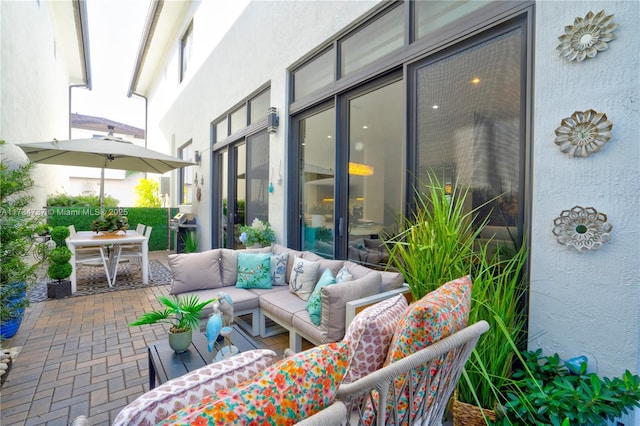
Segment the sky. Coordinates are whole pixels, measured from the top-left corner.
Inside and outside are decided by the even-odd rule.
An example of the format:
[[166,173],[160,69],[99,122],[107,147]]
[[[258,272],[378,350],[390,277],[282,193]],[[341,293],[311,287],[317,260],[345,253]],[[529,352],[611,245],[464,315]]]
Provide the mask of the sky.
[[144,129],[144,100],[138,96],[127,97],[136,58],[149,6],[151,0],[87,0],[87,5],[92,85],[92,91],[82,88],[74,88],[72,92],[71,111],[80,114],[102,117]]

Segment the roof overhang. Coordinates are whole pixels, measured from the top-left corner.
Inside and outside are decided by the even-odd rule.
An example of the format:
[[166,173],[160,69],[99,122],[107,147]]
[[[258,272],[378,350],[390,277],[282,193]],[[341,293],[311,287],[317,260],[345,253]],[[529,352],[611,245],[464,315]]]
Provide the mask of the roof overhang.
[[87,12],[85,0],[73,0],[69,1],[59,1],[49,2],[54,18],[54,23],[57,39],[56,48],[62,51],[62,56],[67,66],[70,85],[86,86],[91,91],[92,85],[90,58],[90,53]]
[[176,33],[180,28],[184,16],[191,6],[191,1],[174,1],[152,0],[148,12],[140,43],[128,92],[130,98],[134,93],[146,97],[154,78],[163,65],[163,60],[171,47]]

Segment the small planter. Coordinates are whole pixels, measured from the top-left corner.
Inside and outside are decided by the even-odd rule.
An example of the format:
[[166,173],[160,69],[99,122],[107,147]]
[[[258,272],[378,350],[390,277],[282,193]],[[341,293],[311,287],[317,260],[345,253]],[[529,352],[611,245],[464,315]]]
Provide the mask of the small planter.
[[71,281],[67,280],[64,280],[59,283],[57,282],[51,282],[47,283],[47,292],[48,298],[53,299],[59,299],[71,296]]
[[453,401],[453,426],[484,426],[487,424],[485,417],[492,421],[496,421],[496,414],[494,410],[485,409],[474,405],[462,402],[457,399],[457,393],[454,392]]
[[0,329],[0,339],[4,340],[13,338],[17,333],[21,325],[22,319],[23,319],[24,309],[20,307],[17,311],[19,317],[15,318],[2,322]]
[[176,333],[170,332],[168,333],[169,343],[170,347],[177,353],[181,353],[186,351],[190,345],[192,340],[192,331],[190,328],[189,331],[181,333]]

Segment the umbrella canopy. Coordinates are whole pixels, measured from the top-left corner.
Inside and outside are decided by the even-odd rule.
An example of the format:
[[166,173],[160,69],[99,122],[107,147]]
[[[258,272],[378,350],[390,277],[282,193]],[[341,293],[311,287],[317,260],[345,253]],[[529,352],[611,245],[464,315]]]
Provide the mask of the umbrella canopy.
[[95,167],[102,168],[100,193],[101,213],[103,212],[104,194],[104,168],[113,169],[157,173],[162,174],[177,168],[194,165],[194,163],[148,149],[122,139],[109,135],[93,138],[67,140],[17,144],[25,153],[31,162],[44,164]]

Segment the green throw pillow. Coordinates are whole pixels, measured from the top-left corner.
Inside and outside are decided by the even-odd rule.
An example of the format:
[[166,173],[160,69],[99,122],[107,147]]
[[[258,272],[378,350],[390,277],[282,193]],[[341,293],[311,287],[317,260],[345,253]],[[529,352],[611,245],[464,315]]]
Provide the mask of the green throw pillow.
[[321,321],[321,289],[326,286],[336,283],[336,279],[333,276],[330,269],[326,269],[321,276],[315,287],[313,292],[306,304],[306,308],[310,316],[312,322],[317,326],[319,326]]
[[272,288],[272,283],[270,270],[271,268],[271,255],[268,253],[238,253],[238,272],[236,288],[242,288],[246,289],[255,288],[267,289]]

